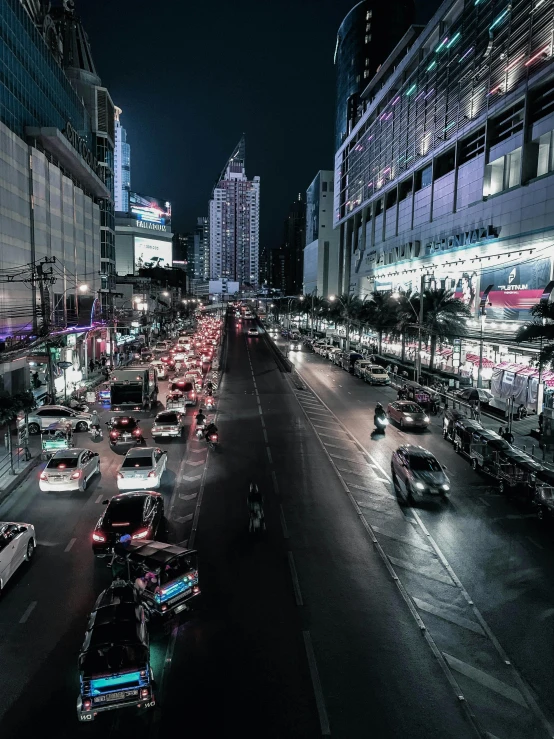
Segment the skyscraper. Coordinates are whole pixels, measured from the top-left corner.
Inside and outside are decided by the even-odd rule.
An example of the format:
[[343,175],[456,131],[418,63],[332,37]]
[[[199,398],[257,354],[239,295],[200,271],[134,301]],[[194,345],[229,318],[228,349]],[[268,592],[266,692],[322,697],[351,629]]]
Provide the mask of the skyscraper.
[[303,252],[305,244],[306,228],[306,204],[301,193],[299,193],[296,200],[291,204],[288,215],[284,222],[284,249],[286,273],[286,282],[285,291],[290,295],[301,293],[303,285]]
[[252,181],[247,179],[245,167],[245,137],[243,136],[227,162],[213,190],[209,206],[209,274],[211,279],[226,278],[244,285],[257,286],[259,261],[259,213],[260,179],[257,175]]
[[115,138],[114,161],[114,203],[116,212],[128,212],[129,208],[130,174],[130,146],[127,142],[127,131],[121,126],[120,117],[122,113],[121,108],[115,106]]
[[338,149],[360,116],[359,106],[361,93],[413,21],[415,9],[413,0],[390,0],[386,3],[375,0],[363,0],[356,4],[346,16],[338,29],[335,52],[336,80],[337,86],[335,136],[335,151]]

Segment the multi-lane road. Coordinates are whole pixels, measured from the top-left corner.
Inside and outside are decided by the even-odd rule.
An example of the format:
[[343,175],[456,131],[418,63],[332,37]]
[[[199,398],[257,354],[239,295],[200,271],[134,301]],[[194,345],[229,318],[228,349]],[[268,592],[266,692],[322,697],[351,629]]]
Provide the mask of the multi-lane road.
[[[433,430],[420,438],[448,465],[454,488],[449,504],[410,511],[399,506],[388,481],[391,449],[412,435],[389,428],[385,440],[370,440],[373,403],[392,393],[371,388],[311,354],[302,352],[294,359],[311,388],[303,390],[279,370],[265,336],[250,337],[230,318],[217,409],[221,446],[215,453],[191,437],[160,445],[169,451],[163,487],[170,539],[199,549],[202,605],[193,615],[151,635],[158,708],[142,717],[125,710],[99,717],[93,725],[80,726],[76,719],[77,657],[88,613],[98,592],[109,583],[110,570],[91,556],[91,534],[105,498],[117,493],[115,475],[121,455],[79,433],[77,442],[101,452],[101,475],[82,493],[39,493],[36,470],[0,508],[0,520],[28,521],[36,526],[38,546],[34,560],[14,577],[0,599],[0,728],[4,736],[31,736],[48,731],[61,738],[109,736],[132,732],[156,738],[177,731],[189,737],[316,737],[417,736],[464,739],[485,730],[498,737],[547,737],[551,715],[553,593],[549,578],[552,553],[549,531],[498,496]],[[250,480],[255,480],[265,495],[267,532],[254,540],[248,533],[246,497]],[[148,441],[153,414],[142,422]]]

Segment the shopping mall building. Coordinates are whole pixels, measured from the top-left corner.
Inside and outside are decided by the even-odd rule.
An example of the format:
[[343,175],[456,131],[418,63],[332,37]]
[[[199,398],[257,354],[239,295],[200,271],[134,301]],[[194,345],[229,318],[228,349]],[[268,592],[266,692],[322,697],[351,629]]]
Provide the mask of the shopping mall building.
[[[418,291],[422,284],[451,289],[471,307],[474,318],[470,323],[471,339],[463,339],[459,370],[446,343],[441,348],[440,368],[467,377],[475,377],[481,339],[481,324],[478,319],[480,297],[489,288],[483,335],[485,378],[501,363],[529,364],[535,349],[515,344],[514,335],[551,280],[554,237],[554,80],[553,45],[554,19],[551,3],[544,0],[522,0],[510,3],[505,0],[445,0],[426,27],[411,27],[362,92],[358,119],[335,157],[334,226],[340,230],[343,292],[364,296],[377,291]],[[400,342],[390,342],[383,350],[400,356]]]

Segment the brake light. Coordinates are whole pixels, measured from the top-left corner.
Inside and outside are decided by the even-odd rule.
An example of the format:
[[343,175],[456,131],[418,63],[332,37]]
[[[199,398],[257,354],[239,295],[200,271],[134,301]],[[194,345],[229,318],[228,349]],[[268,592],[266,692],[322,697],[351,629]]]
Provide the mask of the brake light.
[[135,436],[141,436],[141,431],[140,429],[136,429],[131,433]]
[[148,475],[149,479],[151,477],[156,477],[157,474],[155,470],[153,470],[149,472]]
[[71,479],[79,479],[82,475],[82,471],[80,470],[78,470],[72,474],[70,478]]
[[141,539],[146,538],[149,534],[149,529],[144,529],[132,535],[132,539]]
[[39,477],[40,480],[47,481],[48,479],[48,477],[46,473],[44,472],[42,472]]
[[91,706],[91,701],[89,700],[84,700],[82,705],[84,710],[90,710]]
[[211,440],[213,441],[217,441],[218,439],[218,438],[217,434],[212,434],[210,437]]
[[106,540],[104,536],[98,533],[94,532],[92,536],[93,540],[97,542],[105,542],[105,540]]
[[115,431],[111,431],[110,433],[110,437],[114,439],[119,437],[119,433]]
[[149,690],[146,688],[142,688],[141,691],[141,697],[144,698],[148,697],[149,693]]

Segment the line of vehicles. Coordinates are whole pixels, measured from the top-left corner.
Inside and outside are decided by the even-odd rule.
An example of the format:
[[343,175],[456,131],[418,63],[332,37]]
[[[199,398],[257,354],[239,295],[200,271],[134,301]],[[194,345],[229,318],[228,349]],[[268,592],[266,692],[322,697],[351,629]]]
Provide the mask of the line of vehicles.
[[[79,682],[77,713],[79,721],[90,722],[101,712],[131,706],[140,709],[154,708],[156,702],[149,648],[149,632],[156,619],[165,619],[190,609],[200,593],[197,551],[157,540],[165,537],[167,530],[163,497],[159,491],[167,463],[167,452],[156,446],[147,446],[140,420],[135,413],[152,408],[158,397],[157,372],[148,359],[143,364],[113,372],[109,389],[111,410],[126,411],[113,415],[108,422],[109,444],[114,449],[123,444],[129,447],[116,474],[117,494],[103,501],[104,510],[93,530],[91,544],[94,557],[111,562],[113,581],[98,597],[89,616],[84,640],[78,658]],[[162,358],[178,355],[181,348],[186,352],[184,374],[171,380],[166,403],[171,404],[156,415],[152,428],[153,440],[183,436],[186,407],[198,403],[198,393],[206,392],[206,400],[212,399],[217,377],[211,370],[204,376],[222,336],[222,320],[211,317],[199,317],[196,331],[183,331],[172,346],[164,344]],[[42,492],[85,491],[91,478],[100,473],[101,457],[95,450],[74,447],[73,433],[90,431],[95,422],[95,414],[59,406],[44,406],[28,417],[28,431],[49,437],[52,425],[60,426],[65,435],[56,437],[56,446],[42,450],[48,462],[39,473],[39,487]],[[21,564],[31,559],[36,547],[35,528],[29,523],[1,522],[0,527],[0,591]],[[193,376],[188,377],[190,363]]]

